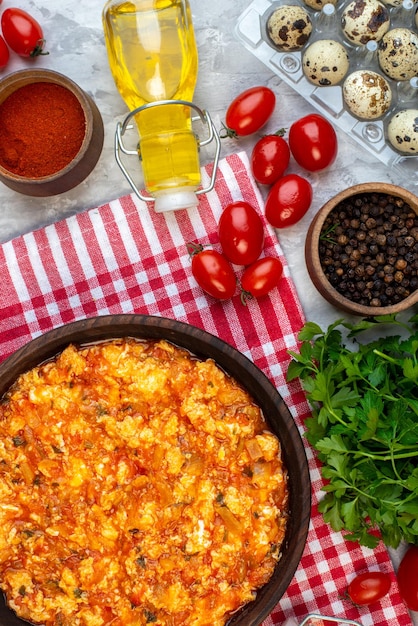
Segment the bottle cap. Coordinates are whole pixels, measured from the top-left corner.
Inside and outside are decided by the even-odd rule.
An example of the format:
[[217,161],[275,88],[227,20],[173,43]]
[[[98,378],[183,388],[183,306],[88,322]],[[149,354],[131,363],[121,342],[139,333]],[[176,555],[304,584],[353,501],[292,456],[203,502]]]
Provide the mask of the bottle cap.
[[198,199],[194,191],[189,188],[174,188],[170,190],[166,190],[155,195],[155,204],[154,209],[157,213],[182,209],[195,208],[198,204]]

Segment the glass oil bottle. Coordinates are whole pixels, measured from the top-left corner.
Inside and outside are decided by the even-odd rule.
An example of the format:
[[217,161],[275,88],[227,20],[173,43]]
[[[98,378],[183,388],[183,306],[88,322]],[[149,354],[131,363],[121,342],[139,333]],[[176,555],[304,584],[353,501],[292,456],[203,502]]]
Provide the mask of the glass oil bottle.
[[[199,155],[200,145],[204,145],[214,138],[217,143],[216,166],[219,153],[219,139],[208,114],[192,104],[198,69],[198,55],[190,7],[188,0],[108,0],[103,11],[103,25],[110,68],[116,85],[130,112],[123,125],[119,125],[116,135],[116,150],[118,162],[140,199],[155,200],[155,211],[162,211],[197,206],[197,195],[209,190],[198,190],[201,181]],[[145,187],[150,196],[143,196],[137,189],[120,158],[120,151],[126,154],[133,154],[124,148],[122,137],[133,118],[139,134],[138,151],[141,160]],[[200,142],[193,128],[193,122],[196,118],[208,126],[208,137],[204,143]],[[197,110],[197,118],[192,117]]]

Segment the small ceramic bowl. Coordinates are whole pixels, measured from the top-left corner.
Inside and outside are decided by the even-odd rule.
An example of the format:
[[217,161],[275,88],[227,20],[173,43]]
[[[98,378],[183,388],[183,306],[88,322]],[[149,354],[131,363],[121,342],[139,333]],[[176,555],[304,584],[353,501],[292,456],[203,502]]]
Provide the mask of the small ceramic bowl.
[[[69,78],[55,71],[47,69],[31,69],[14,72],[0,81],[0,117],[3,129],[0,126],[0,181],[13,190],[31,196],[43,197],[64,193],[81,183],[91,172],[99,159],[103,146],[104,130],[102,117],[93,99]],[[42,113],[34,114],[33,119],[38,147],[36,157],[42,165],[36,170],[36,160],[28,155],[33,146],[25,137],[25,127],[33,125],[26,122],[19,125],[19,121],[31,114],[25,107],[30,107],[31,102],[27,94],[32,89],[41,99],[43,86],[38,83],[46,83],[45,94],[55,89],[54,93],[63,95],[62,103],[45,96],[42,101]],[[71,136],[72,128],[69,123],[70,118],[78,116],[77,136]],[[21,167],[22,159],[26,156],[26,163],[35,163],[31,170]],[[52,151],[57,154],[56,165],[51,156]],[[48,170],[44,165],[49,159],[51,163]],[[61,118],[57,106],[57,102],[61,108]],[[64,100],[68,108],[63,107]],[[72,152],[68,149],[71,143]],[[21,104],[16,106],[15,100]],[[40,151],[45,149],[45,155]]]
[[[418,227],[413,217],[397,223],[398,206],[403,204],[418,216],[418,196],[398,186],[379,182],[370,182],[351,187],[341,192],[328,201],[318,212],[309,227],[305,245],[305,256],[308,272],[313,283],[323,297],[334,306],[347,313],[367,317],[378,315],[399,313],[418,303]],[[379,207],[384,207],[389,200],[389,208],[379,215]],[[391,215],[390,205],[396,206]],[[403,226],[396,231],[394,224]]]

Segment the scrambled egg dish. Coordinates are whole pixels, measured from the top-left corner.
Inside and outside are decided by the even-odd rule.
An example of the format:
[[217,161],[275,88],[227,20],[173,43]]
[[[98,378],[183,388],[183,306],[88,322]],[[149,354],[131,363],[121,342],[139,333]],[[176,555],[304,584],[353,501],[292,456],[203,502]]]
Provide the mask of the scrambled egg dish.
[[122,339],[80,348],[71,345],[56,358],[22,375],[0,403],[0,585],[11,608],[23,619],[49,626],[126,626],[151,624],[174,626],[223,626],[234,611],[254,598],[257,589],[269,580],[277,563],[286,526],[287,484],[278,439],[268,429],[260,411],[245,391],[210,360],[202,362],[166,341],[141,341]]

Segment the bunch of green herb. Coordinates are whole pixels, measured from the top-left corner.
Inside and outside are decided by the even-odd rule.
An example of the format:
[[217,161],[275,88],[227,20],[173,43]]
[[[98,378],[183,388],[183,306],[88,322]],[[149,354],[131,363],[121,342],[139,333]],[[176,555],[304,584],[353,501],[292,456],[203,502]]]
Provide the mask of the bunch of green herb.
[[[322,465],[325,495],[318,505],[325,520],[335,531],[346,531],[346,538],[372,548],[382,539],[386,545],[397,547],[402,539],[418,545],[418,315],[405,323],[398,320],[396,316],[381,316],[352,324],[339,319],[324,331],[315,323],[307,322],[300,332],[300,353],[291,352],[292,357],[287,376],[289,381],[299,377],[312,410],[312,416],[306,420],[306,437],[317,452]],[[371,331],[370,341],[364,340]]]

